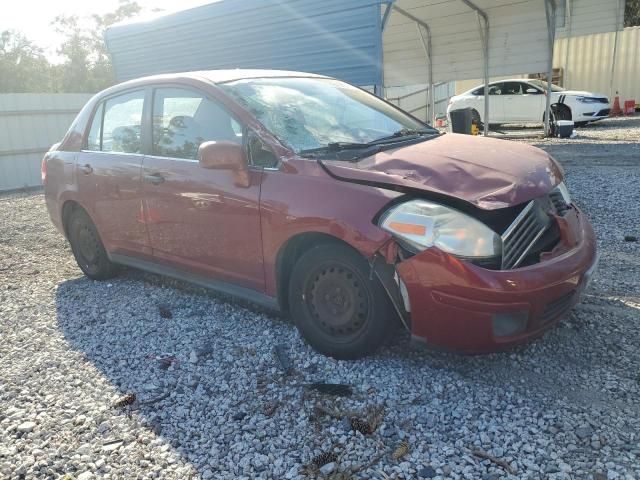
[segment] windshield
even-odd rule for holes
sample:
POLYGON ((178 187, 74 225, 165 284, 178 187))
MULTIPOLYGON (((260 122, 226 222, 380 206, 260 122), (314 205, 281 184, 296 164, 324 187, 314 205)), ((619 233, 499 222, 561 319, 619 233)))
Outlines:
POLYGON ((317 78, 262 78, 258 79, 246 79, 218 85, 253 114, 273 134, 283 143, 298 153, 302 151, 319 148, 338 143, 366 143, 390 136, 401 130, 417 130, 426 129, 425 125, 400 111, 371 94, 338 80, 317 78))
MULTIPOLYGON (((528 82, 546 91, 548 87, 546 86, 548 85, 546 81, 535 79, 529 79, 528 82)), ((551 83, 551 87, 552 91, 556 92, 560 92, 565 90, 565 89, 561 87, 551 83)))

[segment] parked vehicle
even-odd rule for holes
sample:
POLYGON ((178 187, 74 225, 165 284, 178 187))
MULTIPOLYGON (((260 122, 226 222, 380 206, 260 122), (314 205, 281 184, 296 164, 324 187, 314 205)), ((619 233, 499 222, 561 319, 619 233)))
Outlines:
POLYGON ((289 313, 305 339, 320 352, 339 358, 357 358, 373 352, 390 336, 399 319, 418 338, 438 347, 470 352, 492 351, 540 335, 577 303, 597 264, 593 227, 570 199, 560 166, 543 150, 517 143, 438 132, 398 108, 361 89, 327 77, 293 72, 229 70, 163 75, 126 82, 97 94, 82 110, 61 142, 47 153, 41 165, 47 206, 53 222, 67 237, 80 268, 88 277, 100 280, 112 277, 122 265, 183 279, 289 313))
MULTIPOLYGON (((489 85, 489 124, 526 123, 543 123, 545 118, 547 82, 535 79, 512 79, 494 82, 489 85)), ((551 105, 555 120, 573 120, 578 126, 607 117, 611 108, 610 102, 606 95, 583 91, 570 91, 552 84, 551 105)), ((484 123, 484 84, 451 98, 447 110, 447 115, 452 110, 467 108, 473 109, 474 119, 479 123, 484 123)))

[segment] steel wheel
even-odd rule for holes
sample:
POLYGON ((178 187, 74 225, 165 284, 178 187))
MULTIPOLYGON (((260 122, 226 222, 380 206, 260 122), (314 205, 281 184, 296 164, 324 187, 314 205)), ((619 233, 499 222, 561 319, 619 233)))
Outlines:
POLYGON ((368 293, 358 275, 349 266, 336 262, 327 262, 310 275, 305 290, 304 298, 312 316, 322 331, 334 338, 335 341, 347 341, 358 335, 365 325, 368 317, 369 307, 368 293))
POLYGON ((337 242, 332 242, 315 246, 303 254, 295 264, 289 282, 289 306, 291 314, 299 330, 308 343, 321 353, 341 359, 356 359, 372 353, 390 337, 390 332, 397 323, 397 318, 386 292, 376 277, 371 278, 369 264, 359 253, 347 246, 337 242))

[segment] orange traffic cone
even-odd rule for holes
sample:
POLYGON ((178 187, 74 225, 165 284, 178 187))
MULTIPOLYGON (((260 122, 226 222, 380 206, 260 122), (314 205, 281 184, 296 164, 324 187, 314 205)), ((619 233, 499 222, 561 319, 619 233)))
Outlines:
POLYGON ((623 112, 620 106, 620 103, 619 96, 615 96, 614 103, 610 113, 610 116, 621 116, 623 112))

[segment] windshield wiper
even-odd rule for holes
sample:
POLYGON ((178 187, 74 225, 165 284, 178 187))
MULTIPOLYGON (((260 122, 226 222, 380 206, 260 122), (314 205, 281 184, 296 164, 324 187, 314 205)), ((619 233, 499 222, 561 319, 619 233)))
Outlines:
POLYGON ((436 130, 430 129, 416 130, 404 129, 396 132, 391 135, 379 138, 369 142, 364 143, 352 142, 331 142, 324 146, 311 149, 300 150, 299 154, 314 156, 318 154, 325 154, 335 152, 340 152, 350 150, 361 150, 358 156, 365 156, 380 152, 386 148, 393 148, 392 145, 411 141, 421 141, 426 134, 431 136, 425 139, 434 138, 442 134, 436 130))
POLYGON ((347 150, 359 150, 364 149, 375 150, 379 150, 381 147, 375 144, 368 143, 346 142, 330 142, 325 146, 309 149, 302 150, 298 153, 303 155, 308 154, 322 153, 333 152, 337 152, 347 150))
POLYGON ((415 137, 429 134, 434 135, 438 135, 439 133, 437 130, 429 128, 430 129, 403 129, 399 130, 388 136, 382 137, 368 143, 370 145, 399 139, 403 137, 415 137))

